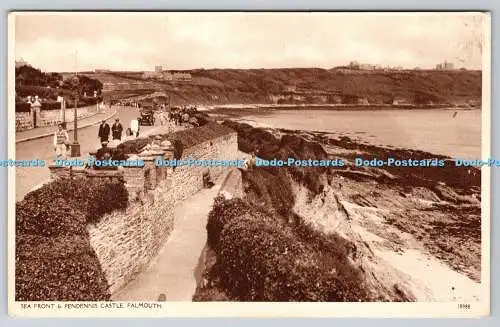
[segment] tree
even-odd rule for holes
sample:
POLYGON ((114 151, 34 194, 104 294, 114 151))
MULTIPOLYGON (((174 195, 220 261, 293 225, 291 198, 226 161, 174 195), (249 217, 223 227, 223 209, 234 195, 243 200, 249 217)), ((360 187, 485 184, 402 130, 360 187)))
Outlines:
POLYGON ((100 95, 103 87, 103 84, 98 80, 90 78, 84 75, 77 75, 78 82, 72 77, 64 80, 63 85, 63 89, 67 89, 73 91, 77 91, 79 96, 83 96, 85 93, 89 95, 93 96, 95 90, 99 96, 100 95))

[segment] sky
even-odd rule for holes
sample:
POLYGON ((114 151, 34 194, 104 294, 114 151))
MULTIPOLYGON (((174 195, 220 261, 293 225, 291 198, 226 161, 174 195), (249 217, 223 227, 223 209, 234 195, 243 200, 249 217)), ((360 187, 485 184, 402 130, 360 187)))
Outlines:
POLYGON ((457 68, 481 69, 481 47, 484 37, 481 14, 447 13, 432 14, 426 13, 386 14, 364 13, 209 13, 25 13, 14 16, 14 58, 24 60, 41 70, 65 72, 101 69, 141 71, 153 71, 155 65, 161 65, 165 69, 178 70, 204 68, 274 68, 307 67, 330 68, 348 64, 352 61, 389 66, 431 68, 445 60, 454 63, 457 68))

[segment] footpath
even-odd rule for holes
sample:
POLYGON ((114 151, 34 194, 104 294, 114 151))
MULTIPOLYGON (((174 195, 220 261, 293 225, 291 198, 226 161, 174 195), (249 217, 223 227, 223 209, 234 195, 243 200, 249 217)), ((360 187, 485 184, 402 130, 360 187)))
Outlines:
MULTIPOLYGON (((46 127, 43 127, 26 130, 27 131, 16 132, 16 144, 19 143, 50 136, 53 136, 57 126, 50 126, 46 127)), ((111 111, 106 111, 78 120, 78 129, 84 128, 98 124, 104 119, 109 119, 116 115, 117 110, 116 108, 111 111)), ((68 126, 67 130, 68 132, 73 130, 73 122, 71 122, 66 125, 68 126)))
POLYGON ((160 295, 164 294, 167 301, 191 301, 197 287, 197 269, 207 239, 206 224, 214 200, 227 174, 223 174, 217 180, 215 185, 209 189, 203 189, 174 207, 174 226, 173 231, 155 259, 153 259, 148 268, 122 289, 111 297, 116 301, 157 301, 160 295))

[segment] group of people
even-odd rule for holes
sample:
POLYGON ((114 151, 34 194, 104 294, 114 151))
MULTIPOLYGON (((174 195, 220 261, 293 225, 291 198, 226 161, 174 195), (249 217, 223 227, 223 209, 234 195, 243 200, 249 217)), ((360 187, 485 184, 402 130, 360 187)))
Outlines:
MULTIPOLYGON (((101 145, 107 145, 110 141, 110 137, 111 135, 111 140, 116 145, 122 141, 123 130, 124 130, 119 118, 116 118, 114 124, 110 127, 106 120, 102 120, 99 128, 98 135, 101 145)), ((68 133, 64 123, 59 123, 57 131, 54 134, 53 143, 55 154, 57 159, 66 159, 68 150, 70 146, 68 133)), ((125 132, 125 136, 124 140, 130 140, 138 137, 140 129, 139 118, 132 120, 129 128, 125 132)))
POLYGON ((168 117, 169 121, 175 123, 175 125, 182 125, 182 123, 188 123, 194 126, 198 126, 198 122, 195 116, 194 118, 194 115, 198 112, 196 107, 193 106, 189 107, 183 106, 185 107, 179 108, 181 107, 173 107, 169 113, 168 117))
POLYGON ((156 114, 159 121, 160 121, 160 125, 163 126, 167 123, 167 116, 164 110, 159 110, 156 114))
MULTIPOLYGON (((120 121, 117 117, 114 124, 110 127, 106 120, 102 120, 100 126, 99 125, 98 137, 100 140, 101 144, 109 144, 109 137, 111 133, 113 143, 119 143, 122 141, 123 127, 120 121)), ((125 140, 133 139, 139 136, 140 125, 139 122, 139 118, 132 120, 129 128, 125 132, 125 140)))
MULTIPOLYGON (((186 106, 182 107, 173 107, 170 112, 166 113, 163 109, 156 113, 162 126, 166 124, 168 121, 172 122, 176 125, 189 124, 193 126, 198 126, 198 120, 194 115, 198 112, 196 107, 193 106, 189 107, 186 106)), ((101 145, 107 146, 110 141, 110 135, 111 137, 111 141, 116 145, 122 141, 123 127, 119 118, 116 118, 114 124, 110 127, 106 120, 102 120, 99 128, 98 135, 101 145)), ((53 140, 55 153, 57 158, 66 158, 69 147, 69 138, 64 124, 60 123, 58 126, 58 130, 55 132, 53 140)), ((126 129, 124 141, 136 138, 139 136, 140 126, 140 118, 131 120, 130 127, 126 129)))

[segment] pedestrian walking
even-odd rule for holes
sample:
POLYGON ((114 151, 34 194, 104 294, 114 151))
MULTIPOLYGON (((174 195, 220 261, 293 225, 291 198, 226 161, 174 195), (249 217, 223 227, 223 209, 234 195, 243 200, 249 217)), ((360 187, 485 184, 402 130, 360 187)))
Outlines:
POLYGON ((112 136, 113 140, 121 140, 122 137, 123 127, 120 122, 118 117, 117 119, 116 117, 115 122, 112 126, 112 136))
POLYGON ((102 120, 101 124, 99 127, 98 138, 100 138, 100 142, 102 143, 105 142, 109 142, 110 127, 109 126, 106 121, 107 120, 102 120))
POLYGON ((130 128, 134 135, 137 137, 139 136, 139 119, 141 118, 136 118, 138 119, 134 119, 131 121, 131 125, 130 128))
POLYGON ((55 132, 53 141, 54 145, 54 149, 56 154, 56 158, 61 159, 66 159, 67 155, 67 146, 69 143, 69 139, 67 131, 63 128, 63 124, 61 123, 59 124, 58 125, 58 130, 55 132))
POLYGON ((166 119, 165 114, 162 110, 160 113, 160 118, 159 116, 161 126, 164 126, 166 122, 166 119))

